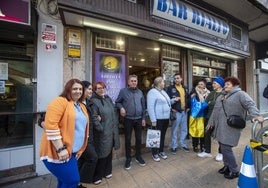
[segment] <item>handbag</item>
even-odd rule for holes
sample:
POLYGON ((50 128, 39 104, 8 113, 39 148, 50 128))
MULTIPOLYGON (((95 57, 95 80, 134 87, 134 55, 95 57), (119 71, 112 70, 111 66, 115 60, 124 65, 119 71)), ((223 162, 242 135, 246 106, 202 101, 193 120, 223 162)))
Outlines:
POLYGON ((246 123, 245 119, 237 115, 230 115, 227 119, 227 124, 231 127, 239 129, 241 129, 245 128, 246 124, 246 123))
POLYGON ((223 101, 222 99, 222 104, 225 115, 227 118, 227 123, 230 127, 238 129, 242 129, 245 128, 246 124, 245 118, 242 117, 238 115, 230 115, 228 116, 226 112, 224 106, 223 101))
POLYGON ((176 112, 173 112, 171 109, 170 114, 170 121, 175 121, 176 119, 176 112))
POLYGON ((146 147, 153 148, 160 148, 160 147, 161 131, 159 130, 154 129, 150 128, 148 128, 147 132, 146 143, 146 147))

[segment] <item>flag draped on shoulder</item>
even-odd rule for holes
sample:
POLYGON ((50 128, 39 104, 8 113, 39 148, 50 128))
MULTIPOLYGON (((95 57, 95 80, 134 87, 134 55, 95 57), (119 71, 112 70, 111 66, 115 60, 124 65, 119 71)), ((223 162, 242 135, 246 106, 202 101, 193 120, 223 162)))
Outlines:
POLYGON ((189 132, 192 137, 204 137, 204 125, 206 109, 208 107, 208 103, 205 101, 199 102, 201 101, 197 101, 196 97, 192 97, 191 100, 191 108, 189 122, 189 132))

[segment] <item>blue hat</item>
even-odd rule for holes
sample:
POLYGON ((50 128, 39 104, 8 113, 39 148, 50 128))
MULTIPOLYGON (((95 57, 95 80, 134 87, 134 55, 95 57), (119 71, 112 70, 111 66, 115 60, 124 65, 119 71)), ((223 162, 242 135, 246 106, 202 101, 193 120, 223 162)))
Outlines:
POLYGON ((214 82, 218 83, 222 88, 224 87, 225 83, 223 78, 221 77, 216 77, 214 80, 214 82))

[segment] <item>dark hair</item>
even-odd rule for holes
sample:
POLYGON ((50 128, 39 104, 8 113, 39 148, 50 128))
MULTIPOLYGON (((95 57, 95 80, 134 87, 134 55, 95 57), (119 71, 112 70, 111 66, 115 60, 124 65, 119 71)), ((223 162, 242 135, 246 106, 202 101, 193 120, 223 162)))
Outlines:
POLYGON ((107 88, 106 87, 105 83, 100 81, 101 82, 97 82, 93 84, 93 91, 96 91, 97 89, 97 85, 101 85, 103 88, 107 88))
POLYGON ((224 82, 226 83, 227 82, 231 82, 233 86, 235 86, 240 85, 240 81, 237 77, 231 76, 226 78, 225 78, 224 82))
POLYGON ((85 81, 82 81, 84 88, 84 89, 89 87, 91 84, 89 81, 83 80, 85 81))
POLYGON ((182 77, 181 74, 177 73, 175 73, 173 77, 174 78, 176 76, 178 76, 182 77))
POLYGON ((81 102, 83 100, 84 90, 84 86, 82 82, 83 81, 81 81, 78 79, 72 79, 68 81, 67 82, 64 87, 64 89, 60 95, 58 96, 64 97, 69 101, 71 101, 72 100, 71 95, 72 90, 72 86, 76 83, 80 84, 83 88, 81 97, 80 97, 79 101, 81 102))

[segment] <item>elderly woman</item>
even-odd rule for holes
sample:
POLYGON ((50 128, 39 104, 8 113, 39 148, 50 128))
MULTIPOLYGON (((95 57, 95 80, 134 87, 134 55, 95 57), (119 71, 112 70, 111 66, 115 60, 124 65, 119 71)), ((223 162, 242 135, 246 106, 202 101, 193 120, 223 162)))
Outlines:
POLYGON ((97 185, 101 183, 103 177, 107 179, 112 178, 112 154, 113 148, 116 150, 120 148, 120 145, 118 129, 118 116, 117 111, 114 104, 111 99, 106 93, 106 87, 105 83, 101 82, 96 82, 93 86, 93 90, 94 92, 90 100, 91 116, 94 128, 93 135, 94 133, 94 142, 95 148, 98 158, 97 165, 95 169, 95 173, 93 179, 93 183, 97 185))
POLYGON ((208 122, 207 128, 214 128, 213 137, 218 140, 221 150, 223 157, 224 167, 217 171, 221 174, 224 174, 224 177, 228 179, 232 179, 239 176, 239 171, 235 156, 232 150, 232 148, 238 144, 242 129, 239 129, 231 127, 227 124, 227 118, 225 114, 232 115, 237 115, 241 117, 245 117, 247 112, 248 111, 252 121, 257 121, 262 122, 265 120, 259 115, 259 111, 251 97, 239 87, 240 83, 239 79, 235 77, 228 77, 224 80, 225 84, 223 95, 218 97, 212 113, 208 122))
POLYGON ((159 155, 163 160, 167 159, 167 156, 164 151, 164 144, 166 131, 168 127, 171 108, 171 104, 178 101, 180 99, 177 97, 173 99, 170 99, 167 93, 165 92, 164 87, 164 81, 162 77, 156 77, 154 81, 154 87, 148 92, 147 97, 147 107, 149 116, 152 123, 152 126, 156 127, 156 129, 161 131, 160 146, 160 148, 152 148, 152 157, 154 161, 159 162, 160 160, 159 155))

